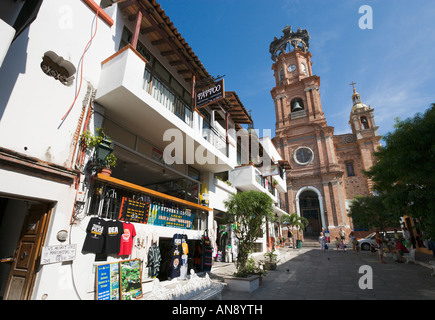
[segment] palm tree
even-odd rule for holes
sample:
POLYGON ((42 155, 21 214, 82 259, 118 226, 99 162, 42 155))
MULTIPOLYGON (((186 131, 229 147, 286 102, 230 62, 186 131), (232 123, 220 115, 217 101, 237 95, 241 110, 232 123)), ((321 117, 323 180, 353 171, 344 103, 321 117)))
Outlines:
MULTIPOLYGON (((293 230, 296 226, 298 238, 299 238, 299 231, 309 225, 307 224, 309 223, 307 219, 296 214, 297 213, 293 213, 289 215, 283 215, 281 218, 281 223, 285 225, 288 225, 288 228, 292 228, 293 230)), ((293 243, 293 248, 295 248, 295 239, 296 238, 292 237, 293 243)))

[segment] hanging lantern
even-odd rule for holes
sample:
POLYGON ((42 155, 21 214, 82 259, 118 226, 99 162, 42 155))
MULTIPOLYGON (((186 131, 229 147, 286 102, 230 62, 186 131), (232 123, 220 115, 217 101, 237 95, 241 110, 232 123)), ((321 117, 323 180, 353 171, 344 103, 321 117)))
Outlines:
POLYGON ((106 137, 104 137, 100 143, 96 146, 96 156, 98 164, 103 165, 105 165, 107 157, 113 152, 113 145, 111 141, 106 137))

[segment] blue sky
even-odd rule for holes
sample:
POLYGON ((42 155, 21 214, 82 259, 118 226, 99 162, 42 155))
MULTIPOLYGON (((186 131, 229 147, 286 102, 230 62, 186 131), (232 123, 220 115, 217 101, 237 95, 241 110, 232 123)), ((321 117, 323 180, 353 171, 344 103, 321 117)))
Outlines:
POLYGON ((236 92, 247 110, 251 109, 256 129, 271 129, 274 136, 275 120, 274 106, 270 91, 275 85, 269 51, 269 46, 274 37, 281 38, 284 26, 289 25, 295 30, 299 27, 307 29, 311 36, 310 45, 313 64, 313 73, 321 77, 320 91, 322 105, 328 124, 335 128, 335 134, 342 134, 351 132, 348 122, 352 104, 351 100, 352 88, 349 84, 354 81, 364 103, 375 109, 375 120, 381 135, 393 131, 394 117, 405 119, 426 110, 435 102, 435 1, 429 0, 364 0, 273 0, 269 1, 251 0, 158 0, 162 7, 211 75, 225 75, 225 90, 236 92), (369 5, 373 11, 373 29, 359 29, 359 21, 363 14, 358 12, 361 5, 369 5))

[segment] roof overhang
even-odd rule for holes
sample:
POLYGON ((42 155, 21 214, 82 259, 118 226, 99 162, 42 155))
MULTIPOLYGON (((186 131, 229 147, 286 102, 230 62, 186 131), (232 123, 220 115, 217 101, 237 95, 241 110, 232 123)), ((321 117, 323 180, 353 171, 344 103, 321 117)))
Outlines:
POLYGON ((165 12, 155 0, 119 0, 118 6, 122 13, 130 20, 135 20, 139 12, 141 12, 140 33, 146 35, 150 40, 152 45, 156 47, 160 52, 162 56, 166 58, 170 65, 174 67, 179 74, 184 78, 186 82, 191 83, 194 76, 196 81, 204 79, 211 79, 210 75, 192 49, 174 26, 165 12))

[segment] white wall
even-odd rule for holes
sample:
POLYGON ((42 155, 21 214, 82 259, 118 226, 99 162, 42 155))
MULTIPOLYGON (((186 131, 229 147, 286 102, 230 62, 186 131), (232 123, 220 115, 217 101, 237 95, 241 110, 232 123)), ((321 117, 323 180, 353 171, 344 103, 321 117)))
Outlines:
POLYGON ((47 0, 42 3, 37 19, 24 31, 11 46, 0 70, 0 106, 0 145, 5 148, 14 150, 39 159, 61 165, 69 164, 71 144, 78 122, 83 100, 87 90, 87 82, 97 87, 101 67, 100 62, 115 52, 114 40, 118 31, 115 25, 111 28, 99 18, 97 24, 97 32, 90 49, 85 53, 83 79, 80 94, 71 112, 63 123, 61 119, 73 103, 80 84, 80 77, 77 77, 72 85, 66 86, 43 72, 40 66, 44 53, 50 50, 69 61, 80 71, 79 62, 87 43, 90 39, 95 15, 82 1, 69 1, 47 0))

